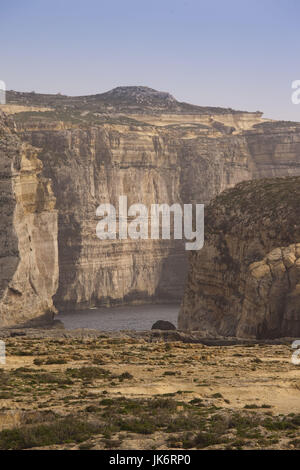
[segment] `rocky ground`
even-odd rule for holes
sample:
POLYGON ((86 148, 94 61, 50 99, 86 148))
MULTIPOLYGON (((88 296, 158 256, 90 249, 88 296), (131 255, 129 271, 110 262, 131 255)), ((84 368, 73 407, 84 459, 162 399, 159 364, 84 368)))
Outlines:
POLYGON ((3 330, 0 335, 6 344, 6 364, 0 366, 0 449, 50 448, 55 449, 287 449, 300 449, 300 366, 291 363, 292 350, 290 341, 275 344, 245 342, 240 344, 214 345, 184 342, 189 340, 176 332, 119 333, 111 334, 92 331, 36 330, 3 330))

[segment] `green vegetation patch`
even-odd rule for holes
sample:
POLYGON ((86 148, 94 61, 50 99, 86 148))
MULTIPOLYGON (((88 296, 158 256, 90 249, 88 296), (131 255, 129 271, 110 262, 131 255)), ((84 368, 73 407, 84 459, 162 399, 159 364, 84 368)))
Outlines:
POLYGON ((73 442, 79 443, 85 441, 95 433, 100 432, 97 426, 84 421, 81 421, 72 417, 66 417, 68 418, 58 420, 52 423, 44 424, 33 426, 25 426, 0 432, 0 450, 13 450, 28 449, 34 447, 40 447, 73 442))

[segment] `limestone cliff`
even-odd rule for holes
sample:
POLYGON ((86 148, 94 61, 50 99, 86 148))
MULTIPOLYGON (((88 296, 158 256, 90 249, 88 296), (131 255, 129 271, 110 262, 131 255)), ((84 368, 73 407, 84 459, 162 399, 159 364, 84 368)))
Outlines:
POLYGON ((37 155, 37 150, 25 143, 21 143, 12 128, 12 124, 1 113, 0 118, 0 179, 1 193, 0 274, 0 326, 5 326, 23 322, 56 310, 53 306, 52 297, 56 291, 58 279, 57 218, 57 213, 55 209, 55 199, 52 192, 49 180, 42 176, 42 164, 37 155))
POLYGON ((180 299, 184 280, 185 256, 180 242, 143 240, 99 240, 96 236, 96 226, 99 220, 95 212, 98 204, 108 202, 118 207, 118 195, 128 195, 128 205, 141 202, 150 207, 151 203, 172 203, 180 200, 179 186, 180 180, 180 170, 177 165, 176 153, 172 149, 172 145, 152 127, 130 129, 130 126, 105 125, 100 127, 78 128, 69 128, 61 130, 37 130, 23 133, 22 137, 41 149, 40 157, 43 161, 45 175, 51 178, 59 212, 59 231, 58 235, 60 274, 59 288, 55 298, 56 306, 61 309, 75 308, 122 303, 171 299, 180 299))
POLYGON ((51 179, 58 209, 59 285, 54 301, 59 309, 77 308, 134 302, 177 301, 181 299, 186 276, 187 263, 183 245, 177 241, 143 241, 121 240, 100 241, 95 234, 97 220, 95 213, 97 206, 105 201, 117 205, 118 195, 128 195, 128 203, 141 202, 147 205, 154 203, 207 203, 223 190, 245 180, 267 176, 300 175, 300 124, 270 122, 263 119, 260 112, 249 113, 230 109, 202 107, 176 101, 171 95, 143 87, 119 87, 109 92, 85 97, 8 92, 9 106, 13 106, 15 122, 19 138, 40 149, 39 156, 43 163, 43 176, 51 179))
POLYGON ((294 178, 279 178, 240 183, 234 188, 225 191, 207 207, 205 222, 205 245, 202 251, 191 253, 189 276, 179 318, 179 327, 183 329, 200 330, 205 334, 260 338, 274 338, 282 336, 300 337, 300 329, 300 177, 294 178))

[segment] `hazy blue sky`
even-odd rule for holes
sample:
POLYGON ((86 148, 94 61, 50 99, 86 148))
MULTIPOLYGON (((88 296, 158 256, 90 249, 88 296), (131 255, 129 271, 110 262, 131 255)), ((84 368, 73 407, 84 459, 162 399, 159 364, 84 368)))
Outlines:
POLYGON ((0 33, 1 45, 0 78, 6 82, 8 89, 76 95, 103 92, 120 85, 144 85, 172 93, 177 99, 201 105, 221 106, 250 110, 263 110, 267 117, 280 118, 300 121, 300 106, 291 104, 291 82, 300 78, 300 0, 294 0, 73 0, 0 0, 0 33))

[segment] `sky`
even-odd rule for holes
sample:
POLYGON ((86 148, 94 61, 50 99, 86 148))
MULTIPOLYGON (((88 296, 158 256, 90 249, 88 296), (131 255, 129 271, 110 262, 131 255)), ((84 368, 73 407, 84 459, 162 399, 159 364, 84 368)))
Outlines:
POLYGON ((76 0, 0 0, 0 79, 6 83, 7 89, 74 95, 85 95, 105 92, 117 86, 142 85, 171 93, 177 100, 205 106, 218 106, 251 111, 261 110, 269 118, 300 121, 300 106, 292 103, 292 82, 300 79, 300 0, 76 0))

